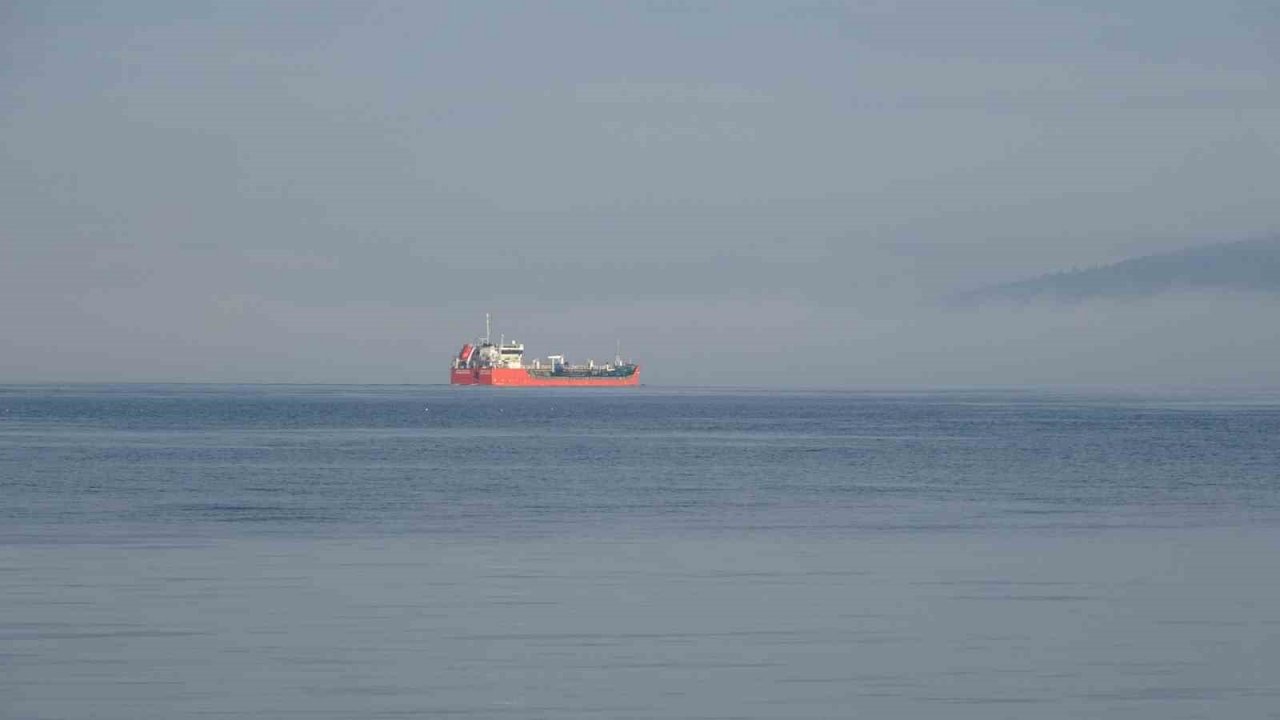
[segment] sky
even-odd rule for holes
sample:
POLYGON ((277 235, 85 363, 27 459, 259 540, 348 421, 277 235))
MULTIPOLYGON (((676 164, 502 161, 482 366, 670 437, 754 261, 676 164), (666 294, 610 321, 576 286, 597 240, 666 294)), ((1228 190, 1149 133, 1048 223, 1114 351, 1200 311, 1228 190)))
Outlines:
POLYGON ((970 288, 1207 243, 1246 239, 1280 232, 1280 5, 1262 0, 1086 2, 979 1, 523 3, 519 2, 5 2, 0 20, 0 381, 445 383, 450 357, 494 315, 495 333, 525 342, 531 356, 608 359, 619 341, 650 384, 833 387, 1050 384, 1280 385, 1280 304, 1275 297, 1201 293, 1129 301, 957 310, 941 299, 970 288))

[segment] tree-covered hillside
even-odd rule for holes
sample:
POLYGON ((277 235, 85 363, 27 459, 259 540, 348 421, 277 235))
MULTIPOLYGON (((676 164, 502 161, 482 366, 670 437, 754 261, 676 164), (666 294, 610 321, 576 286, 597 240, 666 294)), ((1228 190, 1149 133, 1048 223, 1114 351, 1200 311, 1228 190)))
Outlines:
POLYGON ((991 286, 962 294, 955 299, 969 303, 1006 300, 1024 301, 1039 300, 1081 300, 1101 297, 1118 298, 1147 296, 1164 292, 1190 290, 1222 290, 1273 293, 1280 294, 1280 237, 1267 238, 1197 247, 1177 252, 1143 256, 1104 266, 1048 274, 1021 281, 991 286))

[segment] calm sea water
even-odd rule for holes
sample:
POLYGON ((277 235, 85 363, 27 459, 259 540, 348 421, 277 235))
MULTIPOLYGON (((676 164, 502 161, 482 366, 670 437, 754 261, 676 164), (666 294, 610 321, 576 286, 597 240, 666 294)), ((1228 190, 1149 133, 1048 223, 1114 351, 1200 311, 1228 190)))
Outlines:
POLYGON ((1001 392, 805 393, 652 389, 589 391, 434 387, 176 386, 0 386, 0 718, 351 717, 607 718, 1076 717, 1175 718, 1280 717, 1280 395, 1001 392))

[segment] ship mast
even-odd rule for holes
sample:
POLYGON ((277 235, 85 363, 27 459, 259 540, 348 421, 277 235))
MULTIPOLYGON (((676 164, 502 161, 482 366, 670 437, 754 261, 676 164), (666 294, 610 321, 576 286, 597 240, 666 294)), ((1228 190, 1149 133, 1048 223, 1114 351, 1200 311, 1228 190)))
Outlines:
POLYGON ((486 312, 485 316, 486 320, 486 327, 485 344, 491 344, 490 339, 491 335, 490 330, 490 314, 486 312))

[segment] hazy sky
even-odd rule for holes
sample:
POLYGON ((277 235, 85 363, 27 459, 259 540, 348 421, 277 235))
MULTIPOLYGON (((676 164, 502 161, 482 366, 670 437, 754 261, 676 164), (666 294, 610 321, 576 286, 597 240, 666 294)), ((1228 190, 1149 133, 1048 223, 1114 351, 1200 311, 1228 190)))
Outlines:
POLYGON ((1272 1, 1045 2, 909 0, 841 3, 39 2, 0 5, 0 382, 112 380, 358 382, 444 382, 450 355, 482 330, 485 311, 537 355, 608 358, 618 338, 654 384, 818 385, 1084 383, 1280 383, 1280 302, 1259 296, 1182 296, 1124 303, 955 311, 936 304, 952 291, 1202 243, 1250 238, 1280 230, 1280 6, 1272 1))

